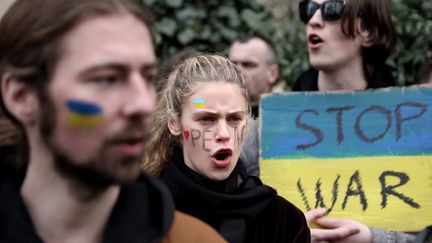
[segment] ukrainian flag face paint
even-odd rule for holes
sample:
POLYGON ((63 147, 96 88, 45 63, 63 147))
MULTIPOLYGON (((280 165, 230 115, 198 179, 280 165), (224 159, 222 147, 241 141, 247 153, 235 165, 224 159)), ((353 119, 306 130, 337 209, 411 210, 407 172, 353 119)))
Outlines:
POLYGON ((71 126, 82 127, 92 127, 97 126, 103 123, 103 119, 102 115, 103 113, 102 109, 97 105, 90 102, 81 101, 75 100, 70 100, 66 104, 69 112, 68 117, 68 122, 71 126))
POLYGON ((193 100, 193 105, 197 108, 206 108, 205 100, 201 98, 197 98, 193 100))

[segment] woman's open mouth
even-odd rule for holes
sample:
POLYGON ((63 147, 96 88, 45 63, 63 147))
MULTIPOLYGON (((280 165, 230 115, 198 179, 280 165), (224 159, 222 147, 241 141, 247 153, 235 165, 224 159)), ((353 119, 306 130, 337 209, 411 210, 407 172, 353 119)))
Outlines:
POLYGON ((219 167, 226 167, 230 164, 232 155, 232 150, 227 148, 225 149, 221 149, 212 154, 212 160, 215 165, 219 167))

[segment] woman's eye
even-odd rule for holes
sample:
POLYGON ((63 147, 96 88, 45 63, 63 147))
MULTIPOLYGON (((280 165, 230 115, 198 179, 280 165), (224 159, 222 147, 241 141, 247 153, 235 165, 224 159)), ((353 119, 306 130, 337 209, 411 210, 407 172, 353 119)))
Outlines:
POLYGON ((207 124, 215 121, 215 118, 211 117, 200 117, 202 118, 198 118, 198 121, 202 123, 207 124))
POLYGON ((240 122, 244 119, 240 116, 231 116, 233 117, 229 117, 228 120, 228 121, 233 122, 240 122))
POLYGON ((214 119, 210 117, 203 117, 205 118, 200 118, 201 121, 213 121, 214 119))

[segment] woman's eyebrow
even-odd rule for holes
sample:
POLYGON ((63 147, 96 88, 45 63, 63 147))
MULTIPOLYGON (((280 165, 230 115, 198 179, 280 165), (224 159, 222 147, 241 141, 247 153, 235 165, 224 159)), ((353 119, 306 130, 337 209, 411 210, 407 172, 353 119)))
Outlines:
POLYGON ((227 112, 227 116, 243 116, 247 113, 246 112, 242 110, 237 110, 239 111, 229 111, 227 112))
POLYGON ((215 116, 219 114, 218 112, 207 110, 209 111, 201 111, 193 112, 193 117, 205 116, 206 115, 211 115, 215 116))

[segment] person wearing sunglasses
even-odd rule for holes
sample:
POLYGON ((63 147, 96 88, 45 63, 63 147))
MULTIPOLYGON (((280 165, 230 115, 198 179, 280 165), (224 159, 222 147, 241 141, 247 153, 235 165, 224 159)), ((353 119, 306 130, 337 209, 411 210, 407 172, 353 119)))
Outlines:
MULTIPOLYGON (((301 75, 297 80, 294 86, 293 91, 325 91, 348 90, 362 90, 386 87, 396 85, 389 69, 384 63, 392 52, 396 43, 396 34, 391 18, 388 0, 367 0, 361 1, 347 0, 343 1, 337 0, 330 0, 326 1, 320 0, 312 1, 304 0, 299 3, 299 11, 300 19, 305 25, 310 63, 312 67, 301 75)), ((398 232, 371 228, 356 221, 324 217, 326 209, 314 209, 305 213, 308 222, 313 222, 322 228, 311 229, 311 236, 312 242, 327 242, 331 241, 344 242, 412 242, 414 236, 398 232)))
POLYGON ((299 3, 299 11, 300 19, 305 25, 309 58, 311 68, 299 76, 294 86, 293 91, 321 91, 344 90, 362 90, 393 86, 395 82, 388 67, 384 63, 393 50, 396 42, 396 34, 391 18, 388 0, 371 0, 359 1, 347 0, 343 1, 337 0, 320 0, 312 1, 304 0, 299 3))

